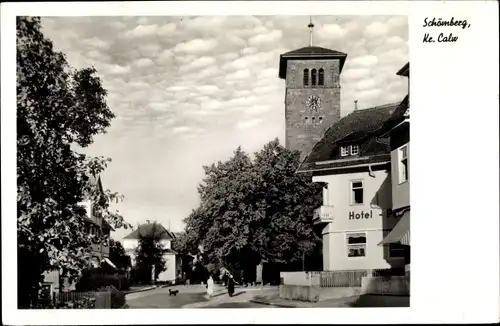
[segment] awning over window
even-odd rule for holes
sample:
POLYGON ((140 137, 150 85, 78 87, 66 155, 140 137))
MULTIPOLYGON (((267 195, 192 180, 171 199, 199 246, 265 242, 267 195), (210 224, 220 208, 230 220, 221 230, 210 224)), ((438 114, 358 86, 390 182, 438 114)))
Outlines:
POLYGON ((112 267, 116 269, 116 267, 108 258, 104 258, 103 261, 104 262, 105 262, 112 267))
POLYGON ((406 211, 396 225, 392 230, 383 240, 379 245, 385 245, 393 243, 401 242, 401 244, 406 245, 410 245, 410 211, 406 211))

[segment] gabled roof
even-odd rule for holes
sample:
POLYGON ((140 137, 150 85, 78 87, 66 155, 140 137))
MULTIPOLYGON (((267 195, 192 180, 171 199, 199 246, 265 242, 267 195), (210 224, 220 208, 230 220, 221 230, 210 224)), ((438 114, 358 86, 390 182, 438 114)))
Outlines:
POLYGON ((93 186, 99 187, 98 188, 101 193, 105 193, 104 192, 100 175, 97 176, 97 177, 93 175, 90 175, 89 179, 89 183, 93 186))
POLYGON ((397 75, 402 76, 409 77, 409 62, 405 64, 397 73, 397 75))
POLYGON ((386 121, 393 117, 401 103, 394 103, 361 110, 356 110, 331 125, 322 138, 314 147, 310 154, 304 159, 297 172, 302 172, 341 167, 346 167, 369 163, 381 163, 390 161, 390 149, 389 144, 379 142, 376 138, 380 129, 386 121), (358 157, 354 159, 352 157, 336 159, 334 155, 341 140, 348 138, 350 142, 356 141, 356 136, 363 144, 360 149, 360 153, 358 157), (323 162, 320 166, 317 162, 323 162))
POLYGON ((154 237, 164 240, 173 240, 176 238, 173 232, 166 229, 159 223, 146 223, 139 226, 138 228, 128 235, 123 238, 126 239, 140 239, 141 237, 145 237, 154 235, 154 237))
POLYGON ((407 116, 405 114, 408 108, 409 100, 409 96, 407 95, 394 111, 394 112, 388 120, 384 122, 377 132, 379 136, 388 136, 391 130, 406 120, 407 116))
POLYGON ((286 73, 287 61, 290 59, 300 59, 304 60, 319 59, 339 59, 340 63, 339 74, 342 70, 347 56, 347 54, 337 51, 320 47, 312 46, 314 47, 305 47, 288 52, 280 55, 279 77, 283 79, 286 78, 286 73))

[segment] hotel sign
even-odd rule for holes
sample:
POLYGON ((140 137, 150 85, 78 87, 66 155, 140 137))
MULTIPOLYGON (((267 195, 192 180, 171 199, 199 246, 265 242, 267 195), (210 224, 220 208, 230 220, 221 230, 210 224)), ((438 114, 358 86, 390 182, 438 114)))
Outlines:
POLYGON ((373 216, 373 211, 371 210, 368 212, 361 211, 360 213, 352 212, 354 211, 349 212, 349 220, 369 219, 371 219, 373 216))

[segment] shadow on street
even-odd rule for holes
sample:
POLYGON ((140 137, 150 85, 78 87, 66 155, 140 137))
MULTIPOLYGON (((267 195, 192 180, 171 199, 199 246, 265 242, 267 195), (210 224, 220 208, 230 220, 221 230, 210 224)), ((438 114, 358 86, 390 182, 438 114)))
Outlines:
POLYGON ((207 301, 204 293, 179 293, 175 296, 169 296, 168 293, 155 293, 135 299, 131 300, 127 300, 128 307, 132 309, 164 308, 162 309, 175 308, 180 308, 185 305, 198 302, 207 301))
POLYGON ((353 302, 348 304, 351 307, 410 307, 410 296, 400 296, 378 295, 362 295, 353 302))

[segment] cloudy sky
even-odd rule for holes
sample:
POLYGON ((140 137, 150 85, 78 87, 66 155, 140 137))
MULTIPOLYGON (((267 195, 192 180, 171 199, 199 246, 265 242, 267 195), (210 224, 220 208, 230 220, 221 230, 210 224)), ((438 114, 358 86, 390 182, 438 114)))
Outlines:
MULTIPOLYGON (((53 40, 56 48, 66 53, 69 63, 76 68, 95 66, 109 94, 107 103, 117 116, 107 134, 97 137, 95 143, 85 151, 90 154, 111 157, 113 161, 102 176, 104 187, 124 194, 126 200, 117 207, 133 226, 148 219, 158 221, 175 231, 183 230, 182 221, 198 203, 197 186, 203 177, 203 165, 228 158, 239 144, 248 152, 258 151, 263 144, 275 138, 284 139, 284 81, 278 78, 279 54, 309 45, 308 16, 262 16, 138 17, 47 17, 42 20, 44 34, 53 40)), ((360 109, 401 100, 407 91, 407 81, 394 74, 408 59, 408 18, 399 16, 315 16, 314 44, 349 54, 341 77, 342 116, 352 111, 355 99, 360 109)), ((128 233, 119 229, 114 235, 118 240, 128 233)))

